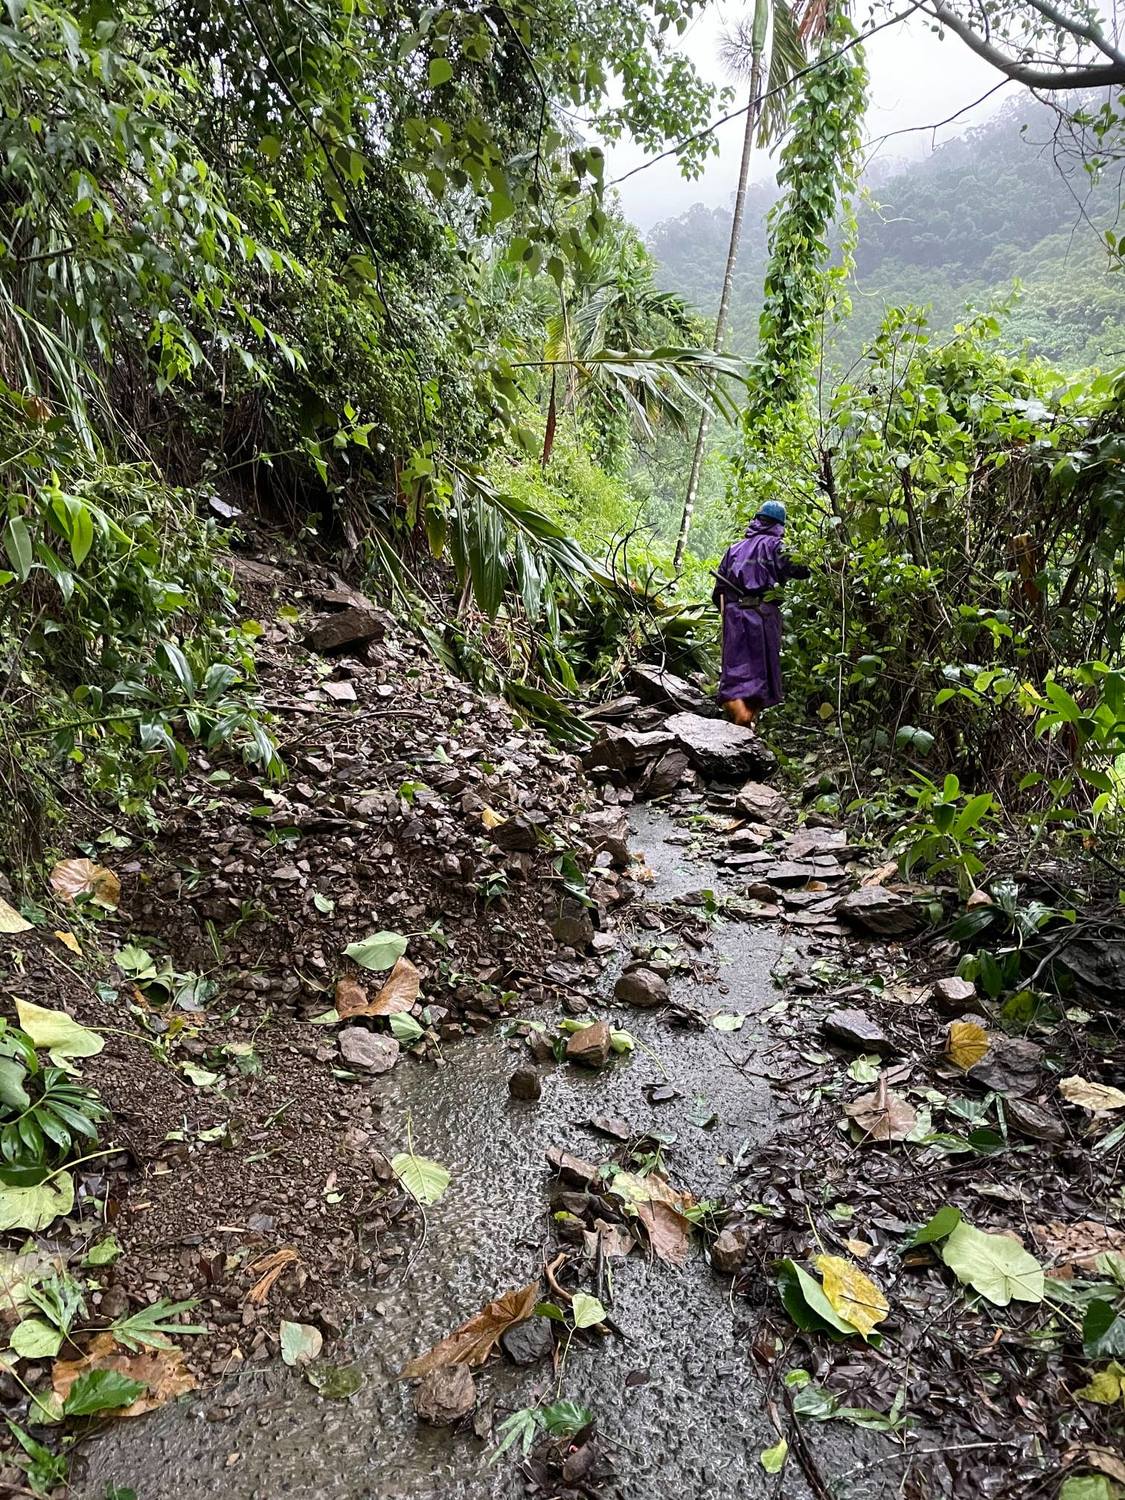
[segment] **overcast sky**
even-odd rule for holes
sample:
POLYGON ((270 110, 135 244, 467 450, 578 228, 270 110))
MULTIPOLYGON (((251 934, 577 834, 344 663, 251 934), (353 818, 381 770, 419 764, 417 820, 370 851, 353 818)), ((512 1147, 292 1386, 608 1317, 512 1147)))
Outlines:
MULTIPOLYGON (((921 156, 933 149, 934 140, 929 130, 897 135, 877 146, 878 138, 890 132, 939 123, 982 96, 1000 80, 997 72, 951 35, 940 41, 917 16, 875 34, 867 45, 870 86, 866 133, 879 154, 901 159, 921 156)), ((744 124, 736 118, 717 132, 721 155, 711 158, 704 176, 691 181, 682 179, 674 159, 658 162, 619 186, 625 212, 642 230, 699 202, 712 206, 728 202, 736 181, 744 124)), ((684 37, 683 46, 705 78, 717 84, 729 83, 719 61, 721 38, 726 27, 749 8, 750 0, 712 0, 684 37)), ((986 119, 1020 90, 1010 84, 936 133, 938 143, 986 119)), ((609 148, 610 177, 616 177, 643 161, 645 156, 632 145, 621 143, 609 148)), ((751 176, 757 180, 772 174, 772 165, 761 156, 751 176)))

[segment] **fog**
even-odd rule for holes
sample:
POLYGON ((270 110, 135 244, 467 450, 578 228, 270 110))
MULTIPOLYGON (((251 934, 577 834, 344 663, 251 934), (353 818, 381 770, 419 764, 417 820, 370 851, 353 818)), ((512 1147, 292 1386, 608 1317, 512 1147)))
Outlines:
MULTIPOLYGON (((941 40, 924 19, 916 15, 874 35, 866 45, 870 77, 870 100, 865 122, 869 159, 911 161, 933 150, 935 144, 982 122, 1021 90, 1016 84, 1003 83, 999 74, 952 35, 941 40)), ((642 230, 699 202, 712 206, 728 202, 736 182, 743 130, 743 121, 738 117, 715 132, 720 154, 710 158, 703 176, 685 181, 674 159, 658 161, 618 185, 625 212, 642 230)), ((706 80, 721 85, 733 83, 720 64, 721 36, 750 6, 733 0, 713 0, 687 31, 682 46, 706 80)), ((609 178, 618 178, 645 162, 645 154, 629 143, 609 145, 609 178)), ((771 176, 775 166, 763 152, 751 172, 753 180, 771 176)))

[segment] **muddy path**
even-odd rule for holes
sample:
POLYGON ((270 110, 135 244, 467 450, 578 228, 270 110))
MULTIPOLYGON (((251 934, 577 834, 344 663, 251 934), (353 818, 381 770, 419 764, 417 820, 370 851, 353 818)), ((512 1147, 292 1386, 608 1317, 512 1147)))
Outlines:
MULTIPOLYGON (((420 1425, 398 1368, 504 1290, 524 1284, 540 1271, 548 1226, 546 1149, 555 1144, 596 1159, 605 1146, 584 1122, 607 1114, 675 1135, 669 1167, 700 1198, 724 1192, 734 1164, 770 1141, 789 1102, 772 1097, 769 1083, 742 1070, 765 1039, 756 1020, 777 998, 771 972, 782 955, 782 937, 775 925, 727 923, 712 933, 717 983, 673 982, 673 995, 749 1017, 738 1036, 672 1028, 660 1012, 609 1011, 638 1038, 638 1050, 623 1064, 600 1073, 547 1068, 540 1102, 510 1100, 506 1081, 523 1053, 503 1029, 446 1048, 444 1067, 402 1066, 386 1079, 382 1120, 389 1140, 411 1131, 416 1149, 447 1164, 453 1181, 443 1200, 428 1210, 425 1241, 416 1245, 399 1283, 372 1295, 348 1343, 366 1384, 350 1402, 322 1400, 301 1377, 277 1364, 249 1370, 205 1398, 173 1405, 138 1423, 123 1423, 86 1446, 83 1477, 73 1493, 100 1500, 110 1484, 133 1488, 140 1500, 188 1500, 220 1494, 232 1500, 291 1495, 357 1500, 361 1497, 508 1497, 525 1493, 511 1455, 489 1464, 489 1442, 420 1425), (647 1103, 644 1086, 668 1082, 681 1097, 660 1106, 647 1103)), ((751 1357, 746 1308, 697 1251, 682 1272, 634 1255, 615 1270, 613 1315, 624 1337, 572 1350, 558 1378, 544 1364, 526 1371, 494 1360, 479 1382, 482 1404, 493 1402, 497 1419, 554 1391, 591 1407, 615 1464, 622 1496, 724 1497, 770 1495, 802 1500, 813 1494, 795 1463, 775 1478, 763 1473, 758 1454, 778 1440, 768 1404, 782 1400, 751 1357)), ((885 1438, 835 1425, 810 1433, 819 1472, 834 1477, 834 1497, 894 1494, 894 1445, 885 1438)), ((633 841, 654 873, 651 898, 663 902, 722 879, 713 864, 688 856, 682 831, 660 813, 640 807, 632 815, 633 841)))

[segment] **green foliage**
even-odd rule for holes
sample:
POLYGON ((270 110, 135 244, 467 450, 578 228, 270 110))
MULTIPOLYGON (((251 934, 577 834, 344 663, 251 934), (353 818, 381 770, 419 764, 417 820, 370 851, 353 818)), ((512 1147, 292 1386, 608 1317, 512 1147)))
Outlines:
POLYGON ((97 1125, 108 1113, 94 1092, 57 1067, 41 1064, 30 1036, 6 1022, 0 1020, 0 1183, 18 1187, 36 1186, 97 1139, 97 1125))
POLYGON ((773 420, 806 395, 813 375, 821 324, 842 273, 828 270, 830 253, 829 235, 842 202, 854 190, 866 89, 866 72, 861 49, 841 50, 856 34, 842 12, 832 13, 818 57, 819 66, 805 77, 792 112, 792 133, 781 154, 778 182, 782 197, 769 216, 769 249, 752 392, 745 419, 751 430, 769 413, 773 420))
POLYGON ((991 793, 964 794, 956 775, 949 773, 940 789, 933 781, 916 773, 915 816, 902 832, 906 845, 901 863, 904 874, 919 868, 933 876, 953 874, 963 895, 968 895, 976 886, 984 865, 977 851, 988 840, 988 825, 994 814, 994 799, 991 793))

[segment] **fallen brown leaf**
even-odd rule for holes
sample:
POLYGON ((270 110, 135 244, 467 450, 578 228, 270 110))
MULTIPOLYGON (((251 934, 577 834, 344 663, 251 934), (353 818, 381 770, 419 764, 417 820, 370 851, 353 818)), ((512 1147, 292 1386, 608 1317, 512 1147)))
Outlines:
POLYGON ((369 999, 365 988, 351 977, 343 977, 337 983, 335 993, 335 1009, 342 1020, 358 1016, 385 1017, 410 1011, 420 992, 421 975, 419 970, 406 958, 400 958, 395 964, 389 976, 374 999, 369 999))
POLYGON ((664 1262, 673 1265, 682 1265, 687 1257, 692 1226, 686 1211, 696 1206, 696 1200, 687 1192, 676 1188, 656 1172, 641 1176, 626 1172, 618 1172, 610 1183, 610 1191, 633 1209, 637 1220, 645 1229, 653 1253, 664 1262))
POLYGON ((917 1113, 906 1100, 888 1089, 885 1075, 881 1075, 877 1089, 844 1106, 844 1112, 856 1123, 869 1139, 879 1141, 900 1141, 906 1139, 917 1123, 917 1113))
POLYGON ((96 1335, 81 1360, 56 1362, 52 1370, 52 1383, 54 1391, 61 1401, 65 1401, 75 1381, 86 1372, 93 1370, 112 1370, 147 1386, 146 1393, 128 1406, 105 1413, 115 1418, 129 1418, 142 1415, 196 1388, 197 1381, 185 1368, 183 1350, 177 1347, 139 1353, 122 1352, 109 1332, 96 1335))
POLYGON ((259 1273, 261 1277, 248 1294, 246 1300, 253 1305, 260 1306, 265 1304, 274 1284, 285 1270, 301 1259, 294 1248, 286 1246, 255 1262, 250 1269, 259 1273))
POLYGON ((60 943, 79 956, 83 953, 77 938, 73 933, 63 930, 55 930, 53 934, 60 943))
POLYGON ((1097 1257, 1107 1253, 1125 1254, 1125 1232, 1093 1220, 1083 1220, 1070 1224, 1055 1221, 1031 1226, 1031 1232, 1039 1248, 1053 1260, 1047 1271, 1053 1276, 1069 1280, 1074 1274, 1094 1273, 1097 1269, 1097 1257))
POLYGON ((1094 1113, 1125 1108, 1125 1092, 1117 1088, 1084 1079, 1079 1076, 1072 1076, 1059 1081, 1059 1091, 1066 1100, 1094 1113))
POLYGON ((884 884, 898 873, 898 860, 892 860, 872 870, 862 877, 860 883, 863 887, 880 885, 884 884))
POLYGON ((86 857, 59 861, 51 872, 50 883, 53 891, 63 903, 71 904, 81 895, 89 894, 93 903, 107 909, 115 909, 119 904, 121 889, 118 877, 106 867, 95 863, 86 857))
POLYGON ((401 1371, 401 1378, 416 1379, 442 1367, 460 1364, 476 1368, 485 1362, 506 1330, 529 1319, 539 1298, 539 1284, 537 1280, 520 1289, 509 1290, 490 1303, 431 1349, 408 1363, 401 1371))

